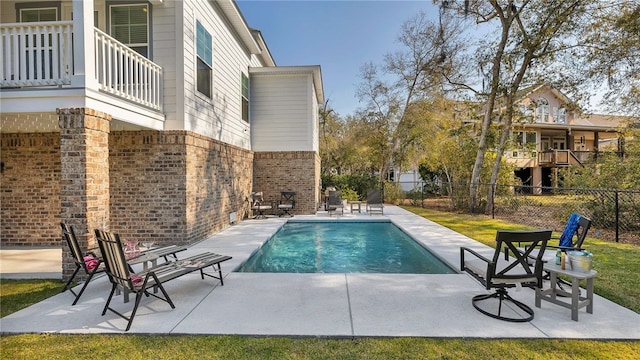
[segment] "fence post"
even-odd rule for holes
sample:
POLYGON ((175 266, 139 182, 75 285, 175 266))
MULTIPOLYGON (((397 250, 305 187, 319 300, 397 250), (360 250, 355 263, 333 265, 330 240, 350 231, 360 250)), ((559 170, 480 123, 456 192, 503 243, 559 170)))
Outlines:
POLYGON ((619 243, 619 192, 616 188, 615 193, 615 241, 619 243))

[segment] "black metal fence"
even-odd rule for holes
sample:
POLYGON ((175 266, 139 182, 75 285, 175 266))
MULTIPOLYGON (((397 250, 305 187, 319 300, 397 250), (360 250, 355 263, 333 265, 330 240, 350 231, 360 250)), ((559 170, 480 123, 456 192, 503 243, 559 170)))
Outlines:
MULTIPOLYGON (((493 206, 489 213, 492 217, 539 228, 548 228, 561 232, 570 214, 576 212, 588 217, 593 221, 588 235, 611 241, 640 244, 640 190, 593 189, 587 188, 558 188, 523 186, 511 186, 495 185, 493 206)), ((394 191, 385 191, 385 201, 444 210, 464 211, 468 209, 468 185, 457 185, 444 183, 436 185, 419 182, 413 183, 403 182, 396 184, 394 191)), ((479 190, 481 197, 481 205, 485 204, 489 185, 483 183, 479 190)))

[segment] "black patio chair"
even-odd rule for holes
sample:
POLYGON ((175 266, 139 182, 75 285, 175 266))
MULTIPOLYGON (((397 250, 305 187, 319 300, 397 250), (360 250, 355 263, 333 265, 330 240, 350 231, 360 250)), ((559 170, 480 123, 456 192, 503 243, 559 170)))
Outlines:
POLYGON ((72 226, 62 222, 60 223, 64 237, 70 250, 76 268, 73 274, 67 282, 61 292, 68 290, 76 296, 72 304, 72 305, 76 305, 92 278, 97 274, 105 272, 105 268, 100 257, 95 252, 91 250, 83 252, 78 241, 72 226), (85 273, 87 277, 81 289, 78 293, 75 293, 71 287, 73 281, 81 270, 85 273))
MULTIPOLYGON (((135 315, 143 294, 147 296, 152 296, 166 302, 174 309, 174 305, 155 272, 158 268, 153 268, 144 274, 139 275, 132 273, 126 259, 125 255, 119 235, 96 229, 95 233, 105 266, 105 271, 109 278, 112 284, 112 288, 102 313, 103 317, 109 310, 128 321, 125 332, 129 330, 135 315), (126 291, 136 294, 135 302, 131 315, 128 317, 113 308, 109 307, 114 294, 119 287, 121 287, 126 291), (148 291, 149 288, 159 289, 162 293, 164 297, 158 296, 148 291)), ((167 265, 159 267, 166 269, 167 265)))
POLYGON ((340 191, 329 191, 328 197, 327 200, 327 210, 330 216, 338 211, 343 215, 344 215, 344 206, 340 191))
POLYGON ((470 249, 465 247, 460 248, 461 270, 466 272, 485 286, 487 290, 496 290, 492 293, 473 296, 472 300, 473 306, 482 313, 497 319, 515 322, 526 322, 532 320, 534 316, 533 310, 525 304, 513 298, 508 294, 507 289, 519 286, 532 288, 541 287, 542 283, 543 262, 542 257, 548 241, 552 235, 552 230, 518 231, 511 231, 499 230, 496 236, 496 246, 493 258, 489 259, 470 249), (517 312, 512 316, 503 315, 502 306, 507 300, 523 311, 527 315, 522 316, 517 312), (497 311, 490 311, 480 306, 481 302, 491 299, 498 299, 497 311), (508 260, 503 258, 501 254, 506 247, 514 256, 508 260), (524 244, 530 245, 522 252, 517 249, 517 244, 524 244), (534 249, 539 249, 536 256, 531 255, 534 249), (466 258, 465 254, 474 255, 466 258))
POLYGON ((378 189, 369 189, 367 192, 367 201, 366 206, 367 212, 370 216, 374 213, 384 214, 383 213, 384 206, 382 196, 382 191, 378 189))
MULTIPOLYGON (((555 261, 556 252, 559 250, 564 253, 568 251, 580 250, 584 250, 583 244, 586 238, 587 233, 590 228, 592 221, 585 216, 575 213, 571 213, 560 237, 552 237, 547 245, 546 250, 543 255, 543 261, 555 261)), ((560 289, 564 290, 564 286, 571 286, 570 283, 557 276, 557 284, 560 289)), ((546 271, 542 279, 549 280, 551 275, 546 271)), ((522 252, 524 249, 522 244, 518 244, 518 251, 522 252)), ((508 251, 505 249, 505 259, 508 259, 508 251)), ((535 255, 537 250, 534 250, 531 254, 535 255)))
POLYGON ((282 211, 280 217, 286 216, 287 217, 293 217, 293 214, 289 213, 295 208, 295 197, 296 193, 292 191, 281 191, 281 198, 278 203, 278 209, 282 211))

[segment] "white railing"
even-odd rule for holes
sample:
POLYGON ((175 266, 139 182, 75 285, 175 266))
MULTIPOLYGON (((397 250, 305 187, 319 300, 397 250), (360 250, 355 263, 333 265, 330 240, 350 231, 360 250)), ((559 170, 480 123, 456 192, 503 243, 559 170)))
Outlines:
POLYGON ((162 68, 102 31, 95 28, 96 80, 98 80, 100 90, 117 96, 147 107, 160 111, 162 110, 162 85, 163 79, 162 68))
POLYGON ((73 65, 72 60, 72 34, 73 24, 70 20, 65 22, 48 22, 1 24, 0 29, 0 51, 2 55, 0 59, 0 86, 5 87, 67 85, 71 83, 73 65))
MULTIPOLYGON (((73 22, 69 21, 59 22, 15 23, 0 25, 0 87, 34 87, 71 85, 73 74, 73 22)), ((163 73, 161 67, 100 30, 95 28, 95 77, 98 83, 99 90, 158 111, 162 111, 162 102, 163 73)))

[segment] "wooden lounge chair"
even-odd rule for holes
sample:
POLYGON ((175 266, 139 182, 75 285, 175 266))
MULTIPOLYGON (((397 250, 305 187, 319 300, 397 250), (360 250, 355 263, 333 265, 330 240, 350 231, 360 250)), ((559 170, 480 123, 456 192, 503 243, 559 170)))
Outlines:
POLYGON ((132 323, 143 294, 147 296, 153 296, 168 303, 173 310, 175 306, 164 288, 163 283, 195 271, 199 270, 202 278, 206 275, 220 280, 221 286, 224 286, 220 263, 232 257, 207 252, 151 268, 147 271, 136 274, 132 272, 126 260, 125 255, 119 235, 100 230, 95 230, 96 235, 105 265, 105 270, 112 284, 112 288, 102 313, 103 317, 109 310, 128 321, 125 332, 130 329, 132 323), (109 306, 114 294, 118 288, 123 288, 127 292, 136 294, 135 302, 130 316, 128 317, 109 306), (218 276, 204 273, 204 269, 211 265, 218 272, 218 276), (161 290, 162 296, 156 296, 157 290, 161 290), (153 293, 148 291, 153 288, 153 293))
POLYGON ((94 275, 104 272, 105 268, 100 257, 94 252, 90 250, 85 252, 83 252, 76 237, 73 227, 65 223, 60 223, 63 235, 71 252, 72 257, 76 267, 75 271, 65 285, 62 291, 64 293, 67 289, 76 296, 72 304, 72 305, 76 305, 94 275), (81 270, 85 273, 87 277, 81 289, 78 293, 75 293, 70 286, 78 274, 81 270))
POLYGON ((520 287, 540 288, 542 284, 543 263, 542 258, 546 245, 552 234, 552 230, 520 231, 509 231, 499 230, 496 236, 496 247, 492 260, 466 247, 460 247, 460 254, 461 270, 469 274, 485 286, 487 290, 495 289, 494 293, 473 296, 472 303, 477 310, 484 314, 497 319, 514 322, 526 322, 532 320, 534 316, 533 310, 525 304, 513 298, 508 294, 507 288, 520 287), (519 309, 523 312, 523 316, 517 312, 511 316, 504 315, 502 311, 504 302, 509 302, 516 306, 511 310, 519 309), (481 307, 481 302, 492 299, 498 299, 497 311, 492 311, 485 304, 481 307), (501 255, 504 247, 514 254, 512 259, 503 259, 501 255), (517 251, 517 244, 528 243, 525 252, 517 251), (540 249, 532 261, 531 253, 535 248, 540 249))

